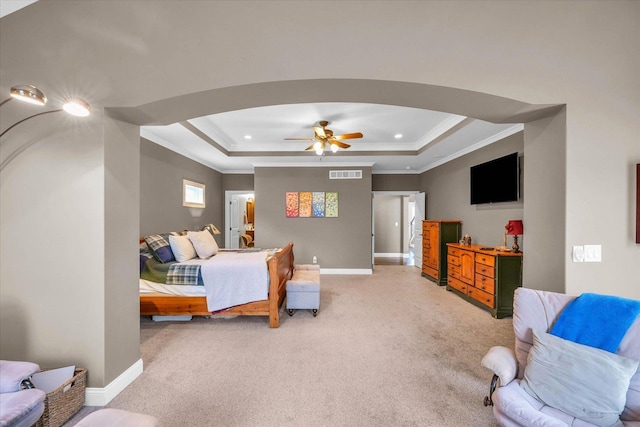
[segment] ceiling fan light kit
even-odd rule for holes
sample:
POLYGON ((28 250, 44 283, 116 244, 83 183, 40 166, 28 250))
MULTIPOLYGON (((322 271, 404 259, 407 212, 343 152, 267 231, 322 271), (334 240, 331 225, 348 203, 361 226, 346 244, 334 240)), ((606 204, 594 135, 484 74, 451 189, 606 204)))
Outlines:
POLYGON ((302 140, 315 141, 313 144, 306 148, 306 150, 314 149, 317 155, 323 155, 327 147, 335 154, 339 148, 347 149, 351 145, 341 142, 341 140, 362 138, 363 134, 359 132, 334 136, 333 131, 325 127, 330 123, 327 121, 320 121, 318 126, 313 127, 315 134, 313 138, 285 138, 285 140, 302 140))

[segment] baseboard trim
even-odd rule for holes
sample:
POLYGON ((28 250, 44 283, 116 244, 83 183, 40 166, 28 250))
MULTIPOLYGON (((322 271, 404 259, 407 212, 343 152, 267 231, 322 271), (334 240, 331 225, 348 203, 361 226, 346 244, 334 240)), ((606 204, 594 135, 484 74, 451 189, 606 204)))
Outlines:
POLYGON ((321 274, 332 275, 344 274, 345 275, 370 275, 373 273, 372 269, 343 269, 325 268, 321 268, 320 271, 321 274))
POLYGON ((104 388, 86 388, 85 393, 85 401, 84 406, 105 406, 114 398, 137 378, 143 371, 143 363, 142 359, 140 359, 104 388))
POLYGON ((386 258, 387 257, 399 257, 408 258, 409 256, 409 254, 401 253, 374 253, 374 257, 386 258))

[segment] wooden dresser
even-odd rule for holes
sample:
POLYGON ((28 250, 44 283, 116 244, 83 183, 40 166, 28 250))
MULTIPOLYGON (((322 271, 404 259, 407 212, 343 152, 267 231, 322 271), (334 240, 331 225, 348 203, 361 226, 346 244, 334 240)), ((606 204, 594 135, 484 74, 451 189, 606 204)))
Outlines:
POLYGON ((447 243, 460 241, 461 231, 461 221, 441 220, 424 220, 422 227, 423 232, 422 239, 422 275, 442 286, 447 284, 447 243))
POLYGON ((447 289, 453 291, 468 301, 478 306, 489 310, 494 317, 501 318, 513 315, 513 295, 516 288, 522 286, 522 253, 503 252, 477 245, 461 245, 457 243, 448 243, 448 278, 447 289))

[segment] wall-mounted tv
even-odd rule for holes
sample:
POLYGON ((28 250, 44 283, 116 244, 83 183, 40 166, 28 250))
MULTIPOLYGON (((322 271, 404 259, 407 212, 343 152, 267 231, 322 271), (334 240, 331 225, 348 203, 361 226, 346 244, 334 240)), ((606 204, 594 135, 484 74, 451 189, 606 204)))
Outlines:
POLYGON ((484 163, 470 167, 470 201, 472 205, 480 204, 517 201, 519 194, 519 171, 518 152, 484 163))

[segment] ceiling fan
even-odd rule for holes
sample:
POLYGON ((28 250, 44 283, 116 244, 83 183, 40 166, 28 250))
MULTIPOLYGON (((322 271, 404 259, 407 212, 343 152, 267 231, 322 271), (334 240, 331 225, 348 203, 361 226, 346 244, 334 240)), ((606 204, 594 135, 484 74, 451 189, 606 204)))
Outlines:
POLYGON ((313 127, 315 134, 313 138, 285 138, 285 140, 304 140, 315 141, 313 144, 305 149, 307 150, 315 149, 317 155, 322 155, 327 148, 327 144, 333 153, 337 152, 339 148, 347 149, 351 145, 340 141, 342 140, 362 138, 363 134, 359 132, 339 135, 334 135, 332 130, 325 128, 330 123, 327 121, 319 121, 319 126, 315 126, 313 127))

